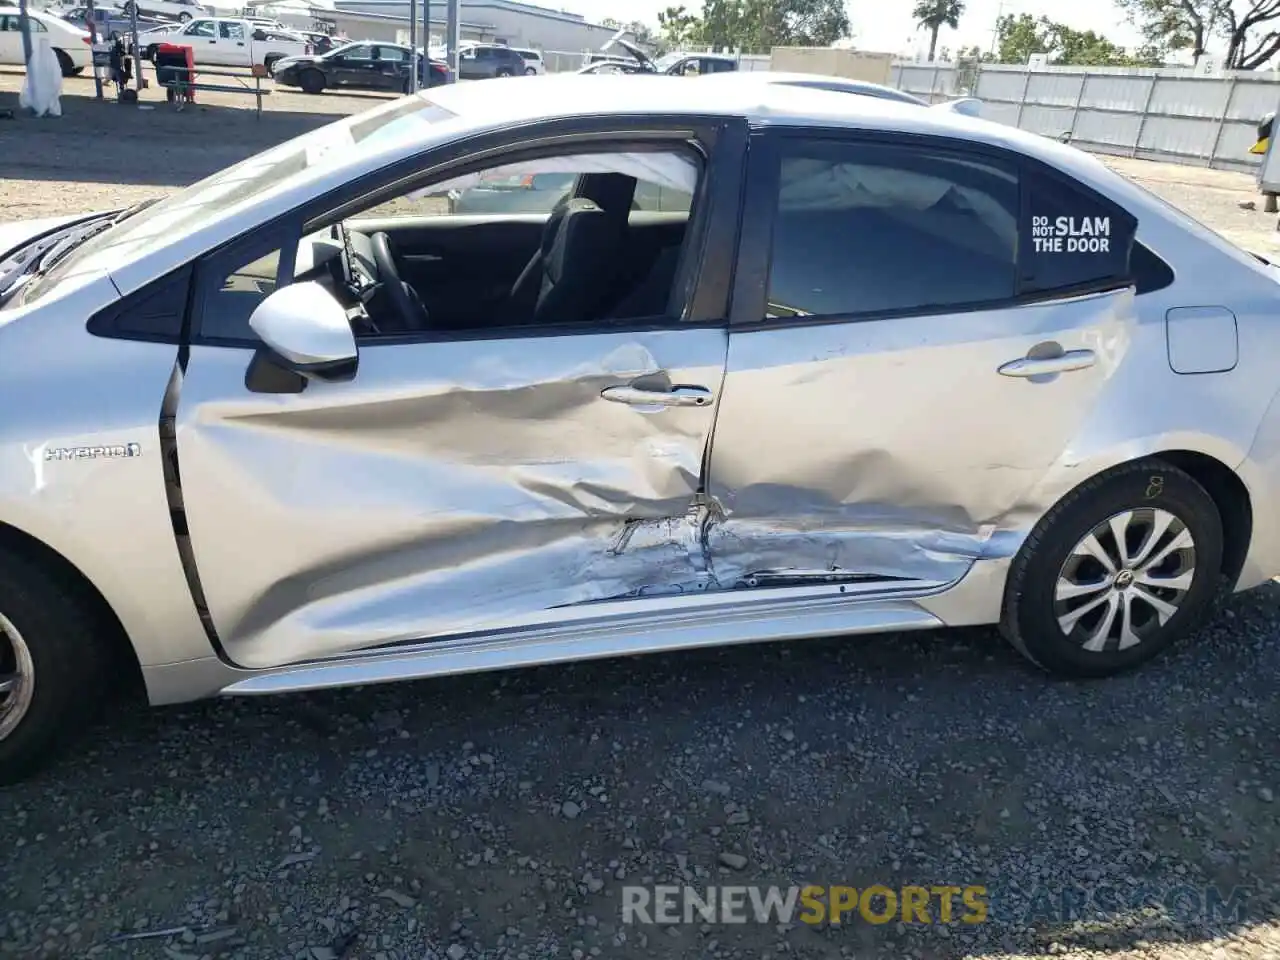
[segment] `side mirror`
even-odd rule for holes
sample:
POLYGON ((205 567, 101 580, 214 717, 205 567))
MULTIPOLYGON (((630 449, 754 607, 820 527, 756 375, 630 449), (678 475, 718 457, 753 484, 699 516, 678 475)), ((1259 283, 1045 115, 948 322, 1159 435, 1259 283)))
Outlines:
POLYGON ((276 290, 255 308, 249 320, 250 326, 263 342, 250 365, 245 385, 253 392, 300 393, 308 380, 339 382, 353 380, 358 366, 358 348, 345 310, 325 288, 314 282, 302 282, 276 290))

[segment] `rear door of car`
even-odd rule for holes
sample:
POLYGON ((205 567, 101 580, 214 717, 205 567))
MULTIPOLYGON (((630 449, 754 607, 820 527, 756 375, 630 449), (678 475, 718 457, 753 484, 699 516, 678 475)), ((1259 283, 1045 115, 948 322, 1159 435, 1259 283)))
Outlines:
POLYGON ((374 49, 374 56, 376 67, 369 79, 373 89, 392 90, 398 91, 403 89, 405 81, 410 75, 408 60, 409 53, 407 49, 388 45, 377 45, 374 49))
POLYGON ((20 64, 24 63, 22 42, 20 28, 20 18, 14 14, 0 14, 0 62, 8 64, 20 64))
POLYGON ((234 20, 219 20, 218 25, 218 39, 214 48, 220 64, 232 66, 247 66, 251 64, 250 38, 247 29, 250 25, 242 21, 234 20))
POLYGON ((735 290, 728 365, 710 463, 709 492, 725 517, 708 539, 717 578, 763 584, 789 578, 869 577, 917 583, 955 581, 983 553, 1001 549, 999 534, 1035 520, 1021 513, 1028 494, 1069 447, 1126 350, 1135 319, 1128 259, 1137 223, 1128 213, 1065 175, 1012 154, 946 139, 764 130, 752 138, 746 221, 735 290))

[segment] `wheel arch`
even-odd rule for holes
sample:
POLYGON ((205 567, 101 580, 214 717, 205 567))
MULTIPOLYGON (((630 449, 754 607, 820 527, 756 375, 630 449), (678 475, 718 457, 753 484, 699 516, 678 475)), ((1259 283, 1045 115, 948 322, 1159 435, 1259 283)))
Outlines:
POLYGON ((127 681, 121 689, 132 697, 145 698, 142 668, 137 653, 120 618, 101 590, 84 572, 59 551, 38 538, 11 524, 0 520, 0 550, 41 568, 67 587, 89 610, 107 645, 113 665, 119 667, 127 681))
POLYGON ((1233 589, 1240 578, 1252 541, 1253 525, 1253 503, 1248 487, 1236 472, 1222 461, 1206 453, 1184 449, 1169 449, 1152 454, 1189 474, 1205 489, 1217 507, 1223 528, 1222 576, 1228 589, 1233 589))

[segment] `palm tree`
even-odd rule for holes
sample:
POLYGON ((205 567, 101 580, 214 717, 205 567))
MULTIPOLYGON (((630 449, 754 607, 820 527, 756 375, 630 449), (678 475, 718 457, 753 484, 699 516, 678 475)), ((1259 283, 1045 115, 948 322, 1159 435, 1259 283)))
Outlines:
POLYGON ((929 61, 933 61, 935 55, 939 31, 944 25, 954 29, 958 28, 959 19, 963 15, 965 6, 964 0, 918 0, 913 10, 913 16, 917 25, 930 31, 929 61))

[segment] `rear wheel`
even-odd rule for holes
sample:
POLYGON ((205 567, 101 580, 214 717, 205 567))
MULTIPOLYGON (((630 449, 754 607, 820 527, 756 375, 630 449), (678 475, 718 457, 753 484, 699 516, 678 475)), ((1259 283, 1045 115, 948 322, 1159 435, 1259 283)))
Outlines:
POLYGON ((325 88, 326 84, 324 75, 320 71, 313 69, 308 69, 301 74, 299 78, 299 84, 303 91, 309 94, 320 94, 325 88))
POLYGON ((54 52, 56 56, 60 71, 63 77, 70 77, 79 72, 68 54, 63 50, 55 48, 54 52))
POLYGON ((1041 520, 1014 561, 1006 588, 1002 631, 1020 652, 1049 672, 1076 677, 1102 677, 1122 672, 1150 660, 1200 626, 1211 609, 1220 589, 1223 536, 1221 519, 1212 498, 1189 474, 1155 458, 1129 464, 1097 477, 1073 491, 1041 520))
POLYGON ((268 76, 274 76, 276 62, 277 63, 282 57, 278 55, 268 55, 264 60, 264 66, 267 72, 268 76))
POLYGON ((506 67, 502 67, 497 70, 496 75, 498 77, 509 77, 513 76, 511 69, 506 67))
POLYGON ((184 12, 178 15, 178 21, 182 23, 187 23, 192 19, 191 14, 184 12))
POLYGON ((110 681, 109 658, 93 611, 75 586, 40 564, 10 555, 0 557, 0 784, 14 782, 30 774, 45 763, 55 749, 81 729, 99 705, 110 681))
POLYGON ((533 76, 537 75, 537 70, 532 67, 527 67, 525 70, 525 75, 529 76, 533 76))

